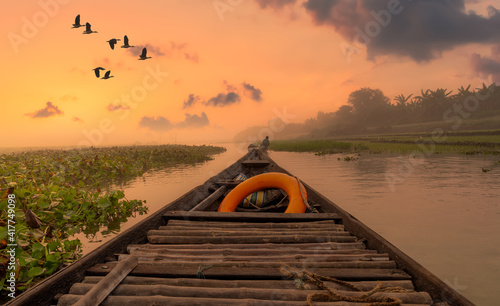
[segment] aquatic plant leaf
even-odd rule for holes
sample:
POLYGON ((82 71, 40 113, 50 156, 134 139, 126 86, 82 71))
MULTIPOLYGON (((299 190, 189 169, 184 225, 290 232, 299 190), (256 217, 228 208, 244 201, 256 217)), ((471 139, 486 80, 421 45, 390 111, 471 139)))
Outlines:
POLYGON ((74 211, 69 211, 67 212, 63 215, 64 220, 65 219, 66 220, 70 220, 71 218, 75 213, 74 211))
POLYGON ((0 240, 7 238, 8 234, 8 230, 7 227, 0 227, 0 240))
POLYGON ((40 239, 44 237, 45 235, 45 233, 39 229, 31 229, 30 232, 33 237, 37 239, 40 239))
POLYGON ((40 267, 37 266, 32 268, 28 271, 28 276, 31 278, 38 276, 44 273, 44 269, 40 267))
POLYGON ((101 198, 98 203, 98 207, 102 209, 105 209, 111 205, 111 204, 110 200, 109 200, 105 198, 101 198))
POLYGON ((18 246, 22 248, 25 248, 29 246, 30 244, 31 243, 25 240, 18 239, 17 242, 18 246))

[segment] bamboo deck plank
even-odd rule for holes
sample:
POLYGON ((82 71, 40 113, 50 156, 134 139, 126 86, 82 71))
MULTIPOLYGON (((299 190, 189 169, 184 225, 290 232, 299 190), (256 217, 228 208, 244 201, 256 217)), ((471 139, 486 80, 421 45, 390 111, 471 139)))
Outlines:
POLYGON ((148 232, 148 236, 206 236, 210 237, 223 236, 264 236, 268 235, 277 236, 302 235, 305 236, 309 235, 318 236, 352 236, 348 231, 340 231, 308 230, 301 229, 297 230, 277 230, 279 231, 272 230, 264 231, 259 229, 255 230, 243 230, 243 231, 219 229, 191 230, 179 230, 165 229, 163 230, 152 230, 148 232))
MULTIPOLYGON (((338 268, 307 268, 310 272, 333 277, 345 280, 406 280, 411 278, 403 270, 397 269, 380 269, 338 268)), ((283 275, 278 266, 265 268, 252 266, 251 267, 239 266, 225 266, 218 263, 214 263, 207 269, 201 272, 207 278, 236 279, 282 279, 283 275)), ((191 264, 181 265, 177 263, 169 264, 165 264, 150 262, 139 262, 138 266, 129 275, 138 276, 152 276, 175 277, 198 277, 200 268, 202 269, 204 265, 195 265, 191 264)), ((117 262, 109 262, 104 264, 97 264, 87 270, 87 275, 105 275, 116 266, 117 262)))
MULTIPOLYGON (((202 298, 227 298, 269 300, 296 301, 305 301, 308 295, 314 293, 321 293, 324 291, 318 290, 275 289, 253 288, 211 288, 199 287, 195 288, 191 287, 163 285, 120 285, 110 294, 118 296, 160 296, 179 297, 202 298)), ((404 303, 421 304, 429 304, 433 301, 427 292, 411 292, 399 293, 379 292, 372 295, 375 297, 392 297, 397 298, 404 303)), ((94 284, 76 283, 70 290, 69 294, 80 295, 84 295, 94 287, 94 284)), ((344 296, 355 297, 365 294, 365 292, 338 290, 337 293, 344 296)))
POLYGON ((330 225, 329 224, 312 226, 299 226, 301 225, 293 226, 276 226, 269 224, 263 223, 267 225, 261 227, 257 225, 253 226, 247 225, 249 226, 241 227, 229 225, 225 226, 210 225, 204 226, 195 225, 191 226, 187 225, 172 225, 162 226, 157 229, 160 230, 216 230, 239 231, 253 231, 257 229, 262 231, 273 232, 277 232, 290 230, 299 231, 345 231, 344 226, 340 224, 330 225))
POLYGON ((313 255, 351 255, 374 254, 378 254, 377 251, 362 249, 351 249, 329 250, 309 250, 305 249, 295 250, 265 249, 202 249, 198 250, 194 249, 177 249, 171 250, 165 247, 165 245, 160 245, 165 248, 137 248, 129 249, 129 254, 146 255, 155 255, 188 256, 253 256, 282 256, 285 254, 292 256, 303 256, 305 257, 313 255))
MULTIPOLYGON (((238 261, 245 262, 262 262, 279 261, 316 262, 352 261, 389 261, 389 258, 387 254, 377 254, 373 253, 357 254, 295 254, 295 255, 287 253, 267 255, 257 254, 253 256, 248 256, 244 255, 240 256, 236 255, 216 254, 211 255, 201 254, 197 254, 193 255, 189 254, 184 254, 180 257, 179 254, 168 255, 162 254, 156 254, 148 252, 134 252, 130 254, 143 259, 144 260, 158 260, 181 261, 221 261, 234 262, 238 261)), ((128 254, 118 254, 119 259, 128 257, 128 254)))
POLYGON ((183 256, 195 256, 199 255, 210 256, 264 256, 285 255, 283 254, 298 256, 302 256, 306 257, 312 255, 347 255, 370 254, 377 254, 377 251, 363 249, 317 250, 309 250, 305 249, 297 250, 263 249, 202 249, 198 250, 194 249, 177 249, 171 250, 165 247, 165 245, 160 245, 164 248, 137 248, 129 249, 129 254, 146 255, 152 255, 156 254, 160 255, 183 256))
MULTIPOLYGON (((138 259, 134 256, 131 256, 118 263, 115 269, 109 273, 95 285, 93 285, 86 290, 83 294, 84 296, 75 303, 74 306, 91 306, 98 305, 112 292, 116 290, 120 282, 127 276, 130 271, 136 267, 138 263, 138 259)), ((72 288, 79 285, 77 282, 72 288)), ((70 291, 71 294, 71 288, 70 291)))
POLYGON ((261 212, 257 213, 243 212, 226 212, 204 211, 171 211, 163 213, 163 215, 167 220, 174 219, 201 221, 207 220, 211 221, 250 222, 288 222, 311 221, 332 220, 340 222, 341 220, 340 216, 335 213, 293 213, 289 214, 279 213, 267 213, 261 212))
POLYGON ((168 257, 158 256, 144 256, 121 254, 119 256, 119 260, 123 260, 131 256, 137 257, 141 263, 151 263, 156 265, 162 269, 168 269, 176 266, 197 268, 204 265, 210 265, 216 267, 224 267, 233 268, 237 267, 246 268, 279 268, 283 265, 287 265, 304 268, 351 268, 382 269, 395 269, 396 265, 395 262, 388 260, 361 260, 339 261, 307 261, 289 260, 271 261, 268 259, 262 259, 262 261, 244 261, 240 260, 230 261, 225 261, 218 259, 187 260, 183 258, 177 258, 176 260, 172 260, 168 257))
MULTIPOLYGON (((340 243, 336 242, 316 243, 290 243, 274 244, 270 243, 252 244, 217 244, 201 243, 197 245, 189 244, 185 244, 165 245, 145 243, 146 244, 132 244, 128 246, 128 250, 137 248, 146 249, 163 249, 167 250, 188 249, 207 249, 216 250, 220 249, 235 250, 236 246, 238 250, 245 249, 252 249, 275 250, 328 250, 332 251, 341 250, 362 249, 366 250, 364 243, 360 241, 355 242, 348 242, 340 243)), ((370 250, 370 252, 374 252, 374 250, 370 250)))
MULTIPOLYGON (((209 279, 187 278, 171 278, 151 277, 127 276, 120 284, 151 285, 158 285, 160 284, 176 286, 206 287, 213 288, 241 288, 239 287, 254 288, 281 289, 295 289, 297 288, 293 280, 225 280, 209 279)), ((371 290, 381 283, 385 287, 399 287, 410 290, 415 290, 411 280, 387 280, 385 281, 364 281, 350 282, 364 291, 371 290)), ((94 284, 101 280, 104 276, 86 276, 82 282, 94 284)), ((326 280, 325 285, 333 289, 339 290, 344 290, 347 288, 343 285, 327 281, 326 280)), ((317 289, 315 285, 310 284, 311 289, 317 289)))
POLYGON ((245 244, 278 243, 303 243, 326 242, 354 242, 358 239, 354 236, 327 236, 305 235, 288 235, 276 236, 272 235, 248 236, 224 236, 216 237, 194 236, 166 236, 148 235, 148 240, 150 243, 165 244, 198 244, 201 242, 208 243, 233 244, 237 244, 241 243, 245 244))
POLYGON ((280 223, 270 222, 235 222, 225 221, 227 222, 219 221, 200 221, 184 220, 172 219, 168 221, 167 226, 183 226, 191 228, 200 227, 225 227, 223 228, 231 227, 244 228, 248 227, 253 228, 257 227, 262 228, 306 228, 311 227, 316 228, 324 226, 345 227, 341 224, 334 223, 334 220, 309 221, 280 223))
MULTIPOLYGON (((148 297, 117 296, 109 296, 100 306, 135 306, 144 304, 149 305, 188 306, 239 306, 243 305, 248 306, 304 306, 306 301, 290 301, 268 300, 242 299, 201 298, 177 297, 152 296, 148 297)), ((59 299, 58 306, 70 306, 77 302, 82 297, 79 295, 72 295, 68 294, 63 296, 59 299)), ((314 306, 366 306, 366 303, 338 302, 314 302, 314 306)), ((419 306, 430 305, 426 303, 427 304, 402 304, 402 306, 419 306)))

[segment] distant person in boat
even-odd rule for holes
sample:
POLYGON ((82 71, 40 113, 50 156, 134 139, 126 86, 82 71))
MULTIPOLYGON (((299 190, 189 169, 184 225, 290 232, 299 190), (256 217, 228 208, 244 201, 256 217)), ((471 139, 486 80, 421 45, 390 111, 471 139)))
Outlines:
POLYGON ((265 136, 267 137, 262 141, 260 148, 264 151, 268 151, 267 150, 270 144, 269 140, 269 136, 265 136))

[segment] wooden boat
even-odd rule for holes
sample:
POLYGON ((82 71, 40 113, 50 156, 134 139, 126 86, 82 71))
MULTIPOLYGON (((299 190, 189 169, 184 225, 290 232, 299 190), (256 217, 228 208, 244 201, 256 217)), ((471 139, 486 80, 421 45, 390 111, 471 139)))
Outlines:
POLYGON ((97 249, 9 302, 9 305, 72 305, 78 301, 83 305, 104 305, 305 305, 308 298, 316 305, 365 305, 375 298, 382 298, 390 305, 431 305, 475 305, 379 235, 303 182, 312 212, 294 213, 271 212, 217 212, 218 207, 226 193, 237 184, 233 179, 241 173, 251 176, 268 171, 290 174, 259 150, 252 150, 231 166, 97 249))

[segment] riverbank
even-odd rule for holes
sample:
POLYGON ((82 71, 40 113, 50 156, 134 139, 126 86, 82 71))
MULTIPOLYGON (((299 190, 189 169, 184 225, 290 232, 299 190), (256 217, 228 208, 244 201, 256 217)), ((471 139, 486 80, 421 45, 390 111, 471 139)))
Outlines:
POLYGON ((382 134, 378 135, 347 137, 331 139, 276 140, 272 141, 270 146, 270 150, 278 151, 299 152, 313 152, 318 155, 341 153, 357 153, 366 152, 375 154, 384 152, 406 154, 411 154, 424 153, 429 154, 450 153, 465 154, 469 155, 476 154, 500 154, 500 132, 496 131, 489 132, 481 131, 471 132, 458 134, 450 133, 446 134, 442 133, 398 134, 382 134))

